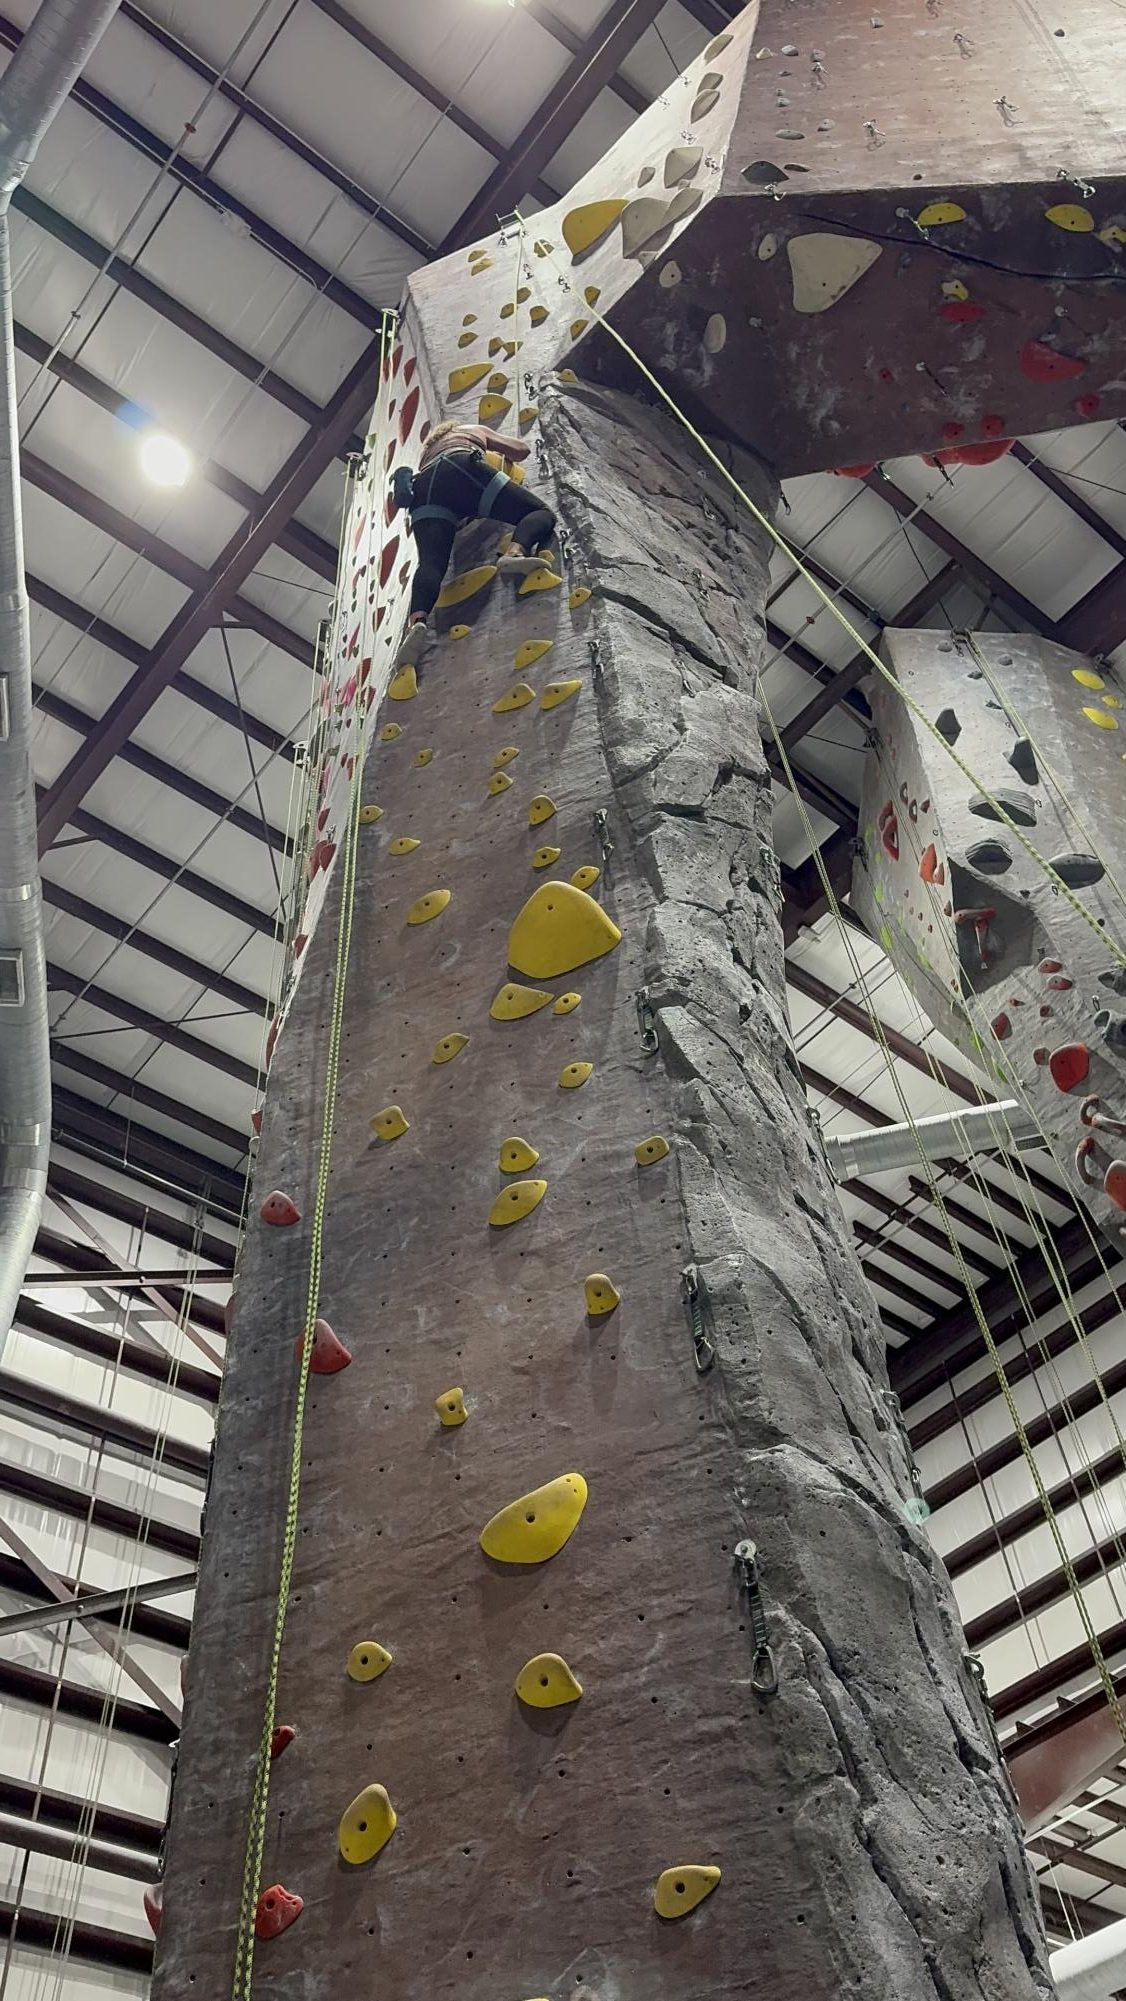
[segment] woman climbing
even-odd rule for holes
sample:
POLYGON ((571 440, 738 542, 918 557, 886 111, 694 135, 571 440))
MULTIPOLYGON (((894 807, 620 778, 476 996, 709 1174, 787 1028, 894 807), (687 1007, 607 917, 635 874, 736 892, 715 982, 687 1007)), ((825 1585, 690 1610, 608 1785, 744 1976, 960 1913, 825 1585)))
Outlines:
POLYGON ((497 559, 498 574, 522 577, 550 565, 550 558, 542 553, 555 528, 555 515, 542 499, 487 463, 486 451, 513 463, 524 460, 531 450, 527 442, 497 433, 486 426, 447 421, 434 426, 425 443, 418 471, 412 477, 409 507, 418 560, 406 626, 395 657, 395 667, 417 663, 428 639, 427 619, 440 592, 458 529, 471 518, 492 519, 513 529, 509 551, 497 559))

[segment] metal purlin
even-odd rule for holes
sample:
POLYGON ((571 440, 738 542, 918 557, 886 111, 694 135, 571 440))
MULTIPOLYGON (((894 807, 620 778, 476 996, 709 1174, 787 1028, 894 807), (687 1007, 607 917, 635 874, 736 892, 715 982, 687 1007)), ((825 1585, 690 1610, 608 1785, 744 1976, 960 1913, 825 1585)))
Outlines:
MULTIPOLYGON (((343 871, 326 1066, 324 1105, 318 1159, 303 1340, 294 1423, 285 1524, 263 1717, 249 1817, 239 1909, 232 1986, 233 2001, 250 2001, 254 1958, 256 1913, 264 1850, 279 1666, 292 1578, 300 1495, 303 1432, 310 1359, 322 1274, 324 1217, 331 1166, 334 1121, 346 984, 352 934, 360 805, 368 731, 358 734, 343 857, 343 871)), ((378 402, 389 401, 389 372, 385 368, 395 316, 385 314, 381 337, 378 402)), ((372 442, 374 451, 382 441, 378 420, 372 442)), ((373 509, 372 527, 382 515, 373 509)), ((341 542, 349 531, 345 520, 341 542)))
MULTIPOLYGON (((825 590, 767 515, 759 508, 626 339, 595 306, 593 315, 638 369, 691 438, 713 464, 769 538, 780 548, 884 679, 894 686, 914 715, 943 748, 975 790, 980 791, 1040 869, 1099 938, 1103 949, 1109 948, 1126 967, 1126 953, 1103 932, 1069 888, 906 691, 825 590)), ((1056 1549, 1115 1723, 1126 1744, 1126 1716, 1022 1420, 996 1340, 984 1314, 924 1147, 917 1139, 919 1159, 997 1379, 1034 1488, 1056 1549)), ((763 690, 758 691, 811 850, 817 873, 861 994, 866 992, 865 980, 790 761, 763 690)), ((870 1010, 871 1027, 881 1050, 906 1123, 918 1134, 880 1018, 870 1010)), ((572 284, 549 258, 567 290, 572 284)))

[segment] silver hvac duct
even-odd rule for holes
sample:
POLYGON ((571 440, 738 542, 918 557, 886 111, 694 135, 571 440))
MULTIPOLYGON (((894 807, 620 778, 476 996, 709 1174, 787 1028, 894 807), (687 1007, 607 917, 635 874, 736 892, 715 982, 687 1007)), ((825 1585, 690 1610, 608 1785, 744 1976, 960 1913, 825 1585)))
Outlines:
POLYGON ((913 1124, 901 1123, 824 1139, 831 1170, 837 1182, 918 1165, 921 1152, 931 1163, 951 1156, 960 1158, 1014 1144, 1021 1148, 1046 1143, 1032 1114, 1013 1099, 920 1119, 913 1124))
POLYGON ((1110 2001, 1126 1984, 1126 1919, 1097 1933, 1074 1941, 1050 1954, 1050 1969, 1060 2001, 1110 2001))
POLYGON ((0 82, 0 360, 4 406, 0 419, 0 1334, 8 1331, 38 1227, 46 1183, 50 1137, 51 1105, 46 975, 31 750, 32 693, 28 607, 24 572, 8 209, 13 191, 23 178, 45 132, 115 12, 119 0, 44 0, 0 82))

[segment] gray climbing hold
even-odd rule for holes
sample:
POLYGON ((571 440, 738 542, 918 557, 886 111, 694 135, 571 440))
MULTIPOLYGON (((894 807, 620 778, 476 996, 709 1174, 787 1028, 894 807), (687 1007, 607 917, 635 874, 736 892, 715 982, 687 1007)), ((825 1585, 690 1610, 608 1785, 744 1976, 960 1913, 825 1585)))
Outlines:
POLYGON ((1094 1016, 1094 1027, 1102 1036, 1108 1047, 1118 1052, 1126 1048, 1126 1017, 1116 1011, 1104 1008, 1099 1010, 1094 1016))
POLYGON ((986 875, 999 875, 1005 873, 1012 865, 1013 857, 1003 842, 994 838, 987 838, 973 844, 966 850, 966 861, 969 866, 986 875))
POLYGON ((1034 749, 1029 739, 1021 736, 1014 743, 1008 755, 1008 761, 1019 777, 1028 785, 1035 786, 1039 784, 1039 772, 1034 749))
POLYGON ((1051 859, 1049 866, 1069 888, 1078 889, 1092 886, 1100 881, 1105 873, 1105 864, 1093 854, 1078 852, 1069 852, 1051 859))
MULTIPOLYGON (((995 795, 996 802, 1014 824, 1024 827, 1034 827, 1038 822, 1034 803, 1028 795, 1014 791, 998 790, 995 795)), ((979 793, 971 796, 968 803, 969 811, 980 817, 996 822, 1000 817, 995 807, 993 799, 979 793)))
POLYGON ((961 725, 953 708, 948 707, 943 709, 935 719, 935 726, 938 732, 948 744, 953 745, 961 734, 961 725))
POLYGON ((1098 975, 1099 983, 1119 995, 1126 996, 1126 968, 1116 967, 1111 970, 1102 972, 1098 975))
POLYGON ((787 180, 786 169, 768 160, 761 159, 753 162, 742 170, 742 176, 749 184, 767 186, 787 180))

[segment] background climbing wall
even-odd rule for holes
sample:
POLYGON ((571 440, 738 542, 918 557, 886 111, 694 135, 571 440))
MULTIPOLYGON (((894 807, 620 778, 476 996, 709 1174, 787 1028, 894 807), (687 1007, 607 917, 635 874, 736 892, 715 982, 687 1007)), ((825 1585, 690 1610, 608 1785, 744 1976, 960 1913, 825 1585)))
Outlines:
POLYGON ((853 903, 937 1026, 993 1068, 1000 1096, 1025 1096, 1100 1223, 1120 1231, 1126 1204, 1126 971, 1120 888, 1126 870, 1120 694, 1109 671, 1096 671, 1086 658, 1035 636, 888 631, 884 651, 905 693, 875 676, 871 696, 877 740, 868 753, 861 809, 863 853, 855 871, 853 903), (972 766, 974 782, 959 769, 948 749, 972 766))
MULTIPOLYGON (((547 389, 540 422, 569 559, 560 588, 524 592, 495 579, 445 612, 415 699, 394 706, 401 733, 372 747, 363 795, 383 816, 362 830, 320 1308, 352 1355, 347 1368, 310 1378, 296 1551, 276 1718, 297 1733, 272 1768, 263 1879, 305 1900, 296 1923, 256 1946, 255 1995, 355 1994, 665 2001, 768 1992, 784 2001, 1046 2001, 1039 1921, 1008 1796, 946 1584, 914 1514, 904 1440, 886 1395, 880 1331, 815 1143, 781 1007, 782 948, 754 683, 767 548, 667 421, 604 392, 547 389), (582 870, 622 940, 554 978, 529 977, 516 917, 536 889, 582 870), (477 1539, 495 1510, 563 1475, 582 1475, 589 1497, 565 1547, 536 1567, 491 1561, 477 1539), (354 1867, 338 1852, 337 1822, 368 1783, 384 1786, 399 1823, 375 1861, 354 1867), (578 1702, 538 1711, 513 1692, 519 1671, 541 1651, 559 1654, 583 1687, 578 1702), (508 1185, 501 1149, 519 1136, 547 1190, 532 1212, 499 1229, 488 1220, 508 1185), (496 1020, 493 998, 517 980, 580 1004, 496 1020), (656 1915, 653 1890, 667 1868, 673 1910, 701 1870, 722 1872, 717 1889, 679 1922, 656 1915), (349 1657, 390 1652, 378 1680, 351 1680, 349 1657), (621 1294, 611 1314, 588 1313, 591 1275, 621 1294), (751 1592, 737 1547, 755 1541, 762 1590, 751 1592), (469 1417, 451 1428, 438 1415, 458 1388, 469 1417), (563 1088, 572 1064, 593 1066, 579 1089, 563 1088)), ((290 1229, 250 1228, 240 1270, 198 1598, 155 1994, 227 1993, 284 1514, 335 946, 329 923, 319 928, 270 1079, 258 1185, 288 1188, 304 1214, 290 1229)), ((463 535, 458 570, 477 568, 495 530, 463 535)))

